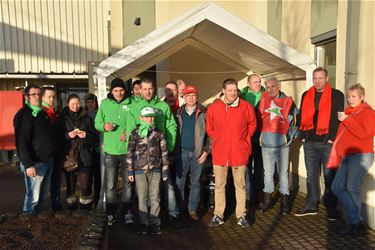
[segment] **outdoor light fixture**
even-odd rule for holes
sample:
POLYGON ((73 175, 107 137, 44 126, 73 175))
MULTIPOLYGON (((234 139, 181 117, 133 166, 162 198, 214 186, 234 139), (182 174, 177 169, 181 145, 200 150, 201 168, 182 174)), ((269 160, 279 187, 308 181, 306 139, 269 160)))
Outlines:
POLYGON ((141 25, 141 19, 142 18, 139 17, 135 18, 134 23, 134 25, 139 26, 141 25))

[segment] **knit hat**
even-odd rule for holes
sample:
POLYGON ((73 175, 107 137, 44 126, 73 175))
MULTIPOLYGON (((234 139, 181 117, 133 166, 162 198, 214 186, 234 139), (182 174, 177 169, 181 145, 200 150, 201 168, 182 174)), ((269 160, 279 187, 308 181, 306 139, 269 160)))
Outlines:
POLYGON ((147 107, 143 107, 141 110, 141 116, 146 117, 153 117, 157 116, 157 111, 153 108, 149 106, 145 106, 147 107))
POLYGON ((126 87, 123 80, 119 78, 116 78, 112 80, 110 90, 111 91, 115 88, 117 87, 124 88, 122 89, 126 90, 126 87))
POLYGON ((185 94, 196 93, 197 95, 197 89, 193 86, 188 86, 184 89, 183 94, 185 94))
POLYGON ((84 98, 85 102, 89 100, 96 101, 97 101, 97 99, 96 95, 92 94, 93 93, 88 93, 84 98))

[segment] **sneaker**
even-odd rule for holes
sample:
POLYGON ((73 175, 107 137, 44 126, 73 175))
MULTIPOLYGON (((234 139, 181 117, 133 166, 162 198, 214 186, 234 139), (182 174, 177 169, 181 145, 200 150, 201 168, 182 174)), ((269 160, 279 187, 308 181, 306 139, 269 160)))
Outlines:
POLYGON ((195 221, 199 221, 199 218, 196 212, 195 211, 191 211, 190 214, 191 219, 193 219, 195 221))
POLYGON ((215 214, 208 226, 211 227, 216 227, 221 225, 224 224, 224 220, 218 216, 216 215, 215 214))
POLYGON ((327 214, 327 219, 330 221, 336 221, 340 218, 336 215, 334 214, 329 214, 328 216, 327 214))
POLYGON ((134 222, 133 216, 129 210, 128 213, 124 215, 124 221, 126 225, 133 224, 134 222))
POLYGON ((237 225, 238 225, 242 228, 246 228, 250 226, 250 224, 245 217, 246 216, 244 216, 240 217, 237 221, 237 225))
POLYGON ((161 233, 160 226, 155 224, 151 224, 150 229, 150 233, 153 235, 160 235, 161 233))
POLYGON ((295 213, 294 215, 298 217, 310 215, 315 215, 317 214, 317 210, 315 209, 310 209, 305 207, 301 207, 303 208, 298 209, 295 213))
POLYGON ((107 222, 108 226, 112 226, 115 222, 115 216, 113 215, 108 215, 107 218, 107 222))
POLYGON ((144 235, 148 232, 148 225, 142 224, 141 223, 137 231, 137 234, 144 235))

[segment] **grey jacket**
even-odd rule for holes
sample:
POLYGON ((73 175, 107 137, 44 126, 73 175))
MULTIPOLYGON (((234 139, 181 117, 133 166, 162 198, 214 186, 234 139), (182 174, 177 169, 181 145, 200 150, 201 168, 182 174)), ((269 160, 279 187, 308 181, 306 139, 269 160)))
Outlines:
MULTIPOLYGON (((205 152, 209 155, 211 148, 211 141, 206 132, 206 114, 207 108, 197 102, 196 118, 194 134, 194 138, 195 148, 194 153, 195 159, 199 159, 200 156, 205 152)), ((185 109, 186 103, 178 109, 176 113, 176 117, 178 124, 179 133, 178 134, 175 153, 179 153, 181 149, 181 133, 183 124, 182 117, 182 113, 185 109)))

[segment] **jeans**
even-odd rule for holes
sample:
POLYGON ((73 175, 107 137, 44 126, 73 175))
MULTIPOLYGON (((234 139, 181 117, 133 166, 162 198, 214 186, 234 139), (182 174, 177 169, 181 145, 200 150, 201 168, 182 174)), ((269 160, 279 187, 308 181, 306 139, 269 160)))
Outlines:
POLYGON ((24 179, 26 192, 24 202, 23 208, 23 212, 28 213, 37 212, 41 212, 43 208, 44 203, 49 191, 50 184, 50 180, 53 166, 53 159, 45 162, 39 162, 35 163, 34 167, 36 168, 36 177, 31 177, 27 176, 25 167, 21 162, 20 166, 21 170, 24 175, 24 179))
POLYGON ((259 143, 252 143, 252 152, 249 158, 249 162, 247 167, 246 176, 246 198, 248 201, 258 203, 260 200, 262 190, 264 185, 264 181, 262 152, 259 143))
POLYGON ((305 203, 305 207, 311 209, 316 210, 320 199, 319 177, 321 166, 323 167, 324 180, 325 184, 324 197, 324 204, 326 208, 329 215, 336 213, 337 198, 331 190, 332 183, 335 176, 336 170, 326 168, 327 163, 331 149, 332 144, 325 143, 311 142, 307 141, 303 143, 305 162, 307 173, 307 195, 305 203))
POLYGON ((235 187, 236 205, 236 217, 237 219, 246 215, 246 203, 245 178, 246 166, 231 167, 214 165, 213 167, 215 178, 215 206, 214 215, 218 216, 223 219, 226 205, 226 191, 227 177, 229 168, 231 168, 235 187))
POLYGON ((160 187, 161 177, 160 173, 152 171, 148 172, 143 174, 136 174, 135 177, 136 189, 138 196, 138 204, 140 223, 146 225, 153 224, 160 225, 160 220, 159 216, 160 208, 160 187), (148 202, 151 206, 150 211, 150 216, 148 210, 148 202))
POLYGON ((202 170, 202 166, 197 161, 194 156, 194 151, 190 151, 182 149, 180 158, 179 162, 176 167, 176 175, 177 195, 177 199, 179 206, 180 211, 184 210, 183 209, 184 201, 184 194, 186 179, 189 169, 191 174, 190 179, 190 190, 188 208, 189 212, 197 211, 200 199, 200 195, 201 187, 200 179, 202 170))
POLYGON ((355 154, 346 156, 341 163, 339 169, 338 169, 332 185, 332 190, 337 196, 343 208, 344 216, 348 224, 355 224, 364 220, 361 215, 361 200, 360 193, 361 187, 363 180, 374 161, 374 154, 370 153, 365 154, 355 154))
POLYGON ((132 201, 133 185, 128 179, 128 172, 125 165, 125 155, 115 155, 105 154, 105 181, 104 181, 106 200, 106 207, 107 215, 114 215, 116 212, 117 194, 117 190, 118 174, 119 170, 122 177, 123 185, 123 190, 121 200, 124 204, 124 211, 131 209, 132 201))
POLYGON ((173 167, 168 173, 168 179, 167 181, 163 181, 161 186, 162 190, 163 198, 164 202, 163 202, 165 207, 168 208, 168 214, 173 217, 178 217, 179 213, 176 202, 175 185, 174 186, 175 179, 175 175, 173 172, 173 167))
POLYGON ((262 154, 264 162, 263 161, 264 171, 264 193, 272 193, 274 190, 274 182, 275 164, 276 166, 277 172, 279 176, 279 192, 285 195, 289 195, 288 169, 289 165, 289 145, 284 147, 276 148, 272 148, 262 147, 262 154))

